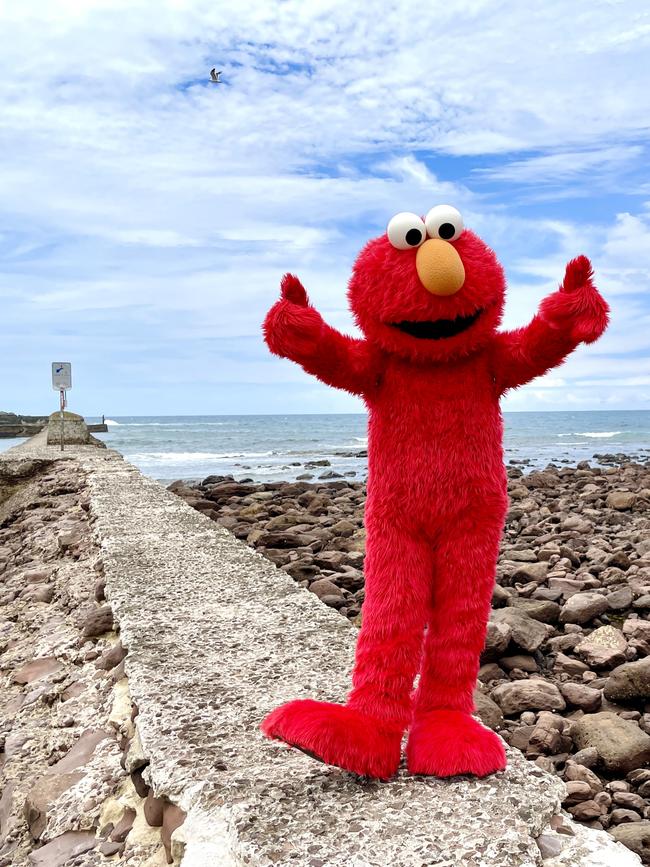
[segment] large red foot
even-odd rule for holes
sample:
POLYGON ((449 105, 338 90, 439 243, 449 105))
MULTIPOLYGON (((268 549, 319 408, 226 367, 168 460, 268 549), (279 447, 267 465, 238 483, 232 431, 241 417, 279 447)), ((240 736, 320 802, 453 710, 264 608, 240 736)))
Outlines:
POLYGON ((386 780, 394 776, 399 766, 402 734, 400 729, 367 716, 347 706, 309 700, 297 700, 281 706, 268 715, 260 727, 267 737, 281 740, 328 764, 334 765, 360 775, 386 780))
POLYGON ((409 773, 445 777, 463 774, 471 774, 482 777, 506 768, 506 758, 503 742, 495 733, 468 714, 452 710, 435 710, 415 719, 410 731, 407 747, 407 758, 409 773))

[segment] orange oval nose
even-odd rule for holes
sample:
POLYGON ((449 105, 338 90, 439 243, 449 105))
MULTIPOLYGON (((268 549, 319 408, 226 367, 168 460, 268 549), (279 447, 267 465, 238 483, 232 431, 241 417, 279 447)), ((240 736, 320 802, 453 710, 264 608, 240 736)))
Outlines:
POLYGON ((465 276, 464 266, 460 257, 453 245, 442 239, 435 238, 426 240, 418 249, 416 257, 416 267, 419 278, 426 289, 434 295, 443 296, 449 296, 457 293, 464 284, 465 276))

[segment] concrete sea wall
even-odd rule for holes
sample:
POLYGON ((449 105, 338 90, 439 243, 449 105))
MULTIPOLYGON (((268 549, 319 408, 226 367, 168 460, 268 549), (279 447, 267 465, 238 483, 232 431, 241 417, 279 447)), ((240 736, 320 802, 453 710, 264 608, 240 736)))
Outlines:
POLYGON ((564 785, 510 749, 508 770, 485 780, 459 778, 445 781, 410 777, 403 771, 390 783, 367 782, 261 738, 259 720, 281 701, 304 696, 340 701, 346 694, 356 635, 354 627, 250 548, 136 470, 113 451, 75 445, 62 454, 44 442, 44 434, 3 456, 4 478, 32 478, 0 505, 0 574, 7 604, 17 606, 10 618, 0 617, 4 645, 3 676, 12 691, 4 723, 11 753, 5 748, 4 783, 0 864, 66 864, 56 852, 75 850, 75 865, 176 863, 189 867, 252 865, 307 865, 311 867, 419 867, 423 865, 467 865, 471 867, 543 867, 640 864, 639 859, 604 833, 577 826, 560 809, 564 785), (53 763, 36 768, 23 751, 36 736, 32 705, 37 704, 40 726, 58 730, 53 763), (43 560, 47 598, 25 600, 35 559, 43 560), (70 715, 64 705, 92 687, 96 695, 70 715), (48 613, 58 604, 56 631, 48 613), (37 782, 49 791, 38 801, 37 782), (60 781, 61 771, 81 778, 60 781))

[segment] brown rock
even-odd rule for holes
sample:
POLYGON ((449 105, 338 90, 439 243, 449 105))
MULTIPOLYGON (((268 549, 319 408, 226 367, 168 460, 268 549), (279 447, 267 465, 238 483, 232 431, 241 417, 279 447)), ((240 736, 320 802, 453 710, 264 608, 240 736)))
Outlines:
POLYGON ((641 820, 641 816, 638 812, 625 808, 615 808, 610 813, 609 818, 612 825, 618 825, 630 822, 637 822, 641 820))
POLYGON ((634 505, 636 501, 636 494, 631 492, 621 491, 613 491, 606 497, 606 506, 615 510, 624 511, 631 509, 634 505))
POLYGON ((650 698, 650 656, 640 660, 623 664, 612 671, 604 688, 604 694, 606 698, 613 701, 650 698))
POLYGON ((499 706, 486 695, 477 688, 474 693, 475 713, 480 718, 484 725, 494 730, 500 729, 504 721, 503 714, 499 706))
POLYGON ((153 827, 161 827, 163 823, 164 799, 159 797, 155 797, 152 791, 149 791, 146 797, 144 808, 144 813, 147 823, 153 827))
POLYGON ((638 727, 636 723, 622 718, 611 712, 603 712, 584 716, 573 724, 571 733, 575 744, 580 749, 595 747, 603 764, 608 771, 625 773, 633 769, 638 768, 650 761, 650 737, 638 727))
POLYGON ((587 663, 595 668, 608 668, 624 662, 627 643, 623 633, 614 627, 608 625, 596 629, 583 639, 575 648, 576 652, 587 663))
POLYGON ((573 807, 569 807, 568 811, 579 821, 588 822, 601 816, 605 812, 597 802, 593 800, 587 800, 577 804, 573 807))
POLYGON ((645 864, 650 858, 650 821, 642 821, 640 822, 622 824, 610 830, 610 834, 619 842, 623 844, 641 857, 645 864))
POLYGON ((644 798, 635 793, 627 791, 619 791, 614 793, 613 797, 613 801, 616 805, 632 810, 636 810, 642 813, 646 806, 644 798))
POLYGON ((583 672, 588 671, 588 666, 584 663, 567 656, 562 653, 558 653, 554 665, 554 669, 560 672, 563 672, 569 675, 581 675, 583 672))
POLYGON ((172 862, 171 841, 171 836, 174 830, 182 825, 186 817, 186 813, 179 807, 170 803, 165 803, 161 831, 161 837, 167 856, 169 864, 172 862))
POLYGON ((32 852, 29 857, 31 863, 37 867, 66 867, 76 856, 93 849, 98 841, 93 832, 87 831, 67 831, 42 847, 32 852))
POLYGON ((529 599, 517 597, 510 597, 508 601, 508 605, 522 611, 533 619, 546 624, 552 624, 557 622, 560 612, 560 607, 556 602, 540 599, 529 599))
POLYGON ((121 853, 124 847, 124 844, 120 842, 104 841, 99 847, 100 853, 108 858, 109 857, 115 854, 121 853))
POLYGON ((543 582, 547 575, 549 568, 549 564, 545 561, 530 563, 523 563, 517 568, 513 574, 513 579, 520 581, 533 581, 539 583, 543 582))
POLYGON ((575 781, 568 781, 566 784, 566 791, 567 793, 563 803, 568 805, 575 804, 579 802, 592 799, 593 795, 591 788, 588 783, 577 780, 575 781))
POLYGON ((45 827, 47 820, 47 811, 62 793, 66 791, 82 779, 83 774, 79 772, 70 773, 48 774, 37 779, 27 794, 24 807, 25 817, 32 836, 35 840, 39 839, 45 827))
POLYGON ((604 613, 609 608, 605 597, 599 594, 591 592, 583 592, 574 594, 569 598, 561 609, 559 618, 561 623, 568 623, 585 624, 604 613))
POLYGON ((110 840, 114 842, 121 843, 125 841, 133 825, 137 813, 131 808, 127 807, 121 817, 117 824, 110 833, 110 840))
POLYGON ((530 679, 501 684, 492 691, 492 697, 500 706, 505 715, 512 715, 528 710, 564 710, 566 706, 565 702, 556 686, 550 682, 540 679, 530 679))
POLYGON ((59 671, 62 667, 61 663, 54 657, 43 657, 30 661, 12 673, 12 681, 21 684, 27 684, 59 671))
POLYGON ((520 648, 531 653, 535 652, 553 632, 552 627, 534 620, 523 612, 511 607, 506 607, 492 612, 491 617, 492 622, 507 624, 510 628, 513 642, 520 648))
POLYGON ((126 656, 127 651, 122 645, 120 640, 103 653, 102 655, 95 664, 97 668, 108 671, 112 669, 120 663, 126 656))
POLYGON ((487 628, 485 644, 481 659, 485 661, 491 661, 500 657, 507 647, 510 642, 512 633, 508 624, 489 620, 487 628))
POLYGON ((567 781, 579 781, 587 783, 589 786, 593 797, 603 791, 603 785, 597 775, 587 767, 573 762, 567 762, 565 770, 565 777, 567 781))
POLYGON ((515 669, 530 673, 538 671, 538 666, 535 660, 532 656, 520 654, 500 658, 500 665, 508 671, 511 671, 515 669))
POLYGON ((85 637, 97 637, 108 631, 113 629, 114 622, 112 608, 108 605, 90 610, 86 615, 83 624, 82 630, 85 637))
POLYGON ((631 588, 626 586, 627 587, 622 587, 608 594, 606 598, 610 610, 619 611, 625 610, 631 607, 633 600, 633 594, 631 588))
POLYGON ((534 755, 542 753, 551 754, 556 754, 561 748, 562 744, 563 718, 547 712, 542 712, 530 736, 527 751, 528 755, 534 755))
POLYGON ((339 598, 343 596, 341 589, 335 584, 327 578, 323 578, 313 582, 308 589, 320 599, 326 596, 333 596, 339 598))
POLYGON ((54 764, 51 768, 51 773, 61 773, 68 772, 85 765, 93 754, 98 744, 103 740, 111 736, 105 731, 100 729, 89 730, 83 732, 77 740, 71 747, 64 757, 54 764))
POLYGON ((568 682, 560 685, 560 690, 563 696, 570 705, 577 707, 588 713, 596 711, 600 708, 601 702, 601 695, 600 691, 584 685, 575 683, 568 682))

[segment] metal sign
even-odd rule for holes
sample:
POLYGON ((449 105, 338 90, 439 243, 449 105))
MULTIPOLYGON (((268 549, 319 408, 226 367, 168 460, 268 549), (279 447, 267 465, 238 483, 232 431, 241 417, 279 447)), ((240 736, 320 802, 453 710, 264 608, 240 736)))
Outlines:
POLYGON ((71 363, 67 362, 54 362, 52 365, 52 385, 53 389, 58 391, 71 389, 72 385, 71 378, 71 363))

